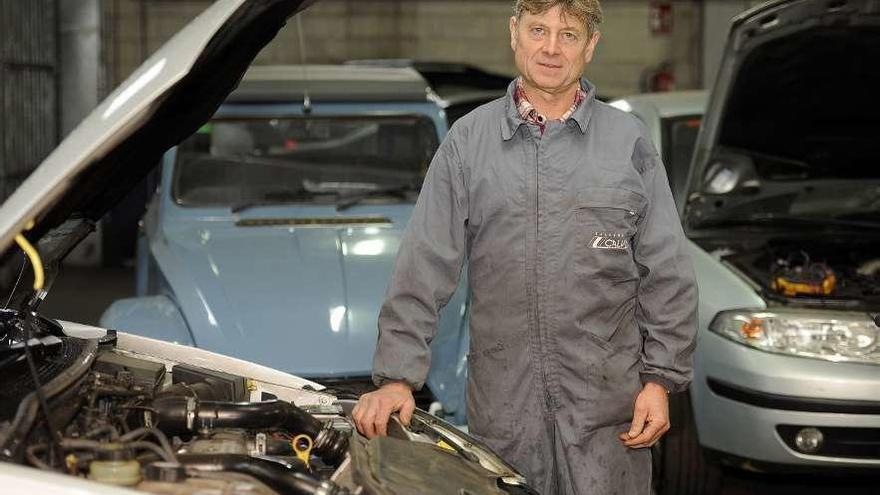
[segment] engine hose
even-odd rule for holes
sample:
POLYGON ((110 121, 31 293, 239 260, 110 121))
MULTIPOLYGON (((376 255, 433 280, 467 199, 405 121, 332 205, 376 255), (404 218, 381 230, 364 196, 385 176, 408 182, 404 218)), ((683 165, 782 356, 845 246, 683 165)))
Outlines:
POLYGON ((322 458, 326 463, 336 465, 344 458, 348 445, 348 437, 324 424, 305 411, 290 403, 277 400, 247 403, 208 401, 201 401, 193 397, 171 396, 162 396, 153 400, 151 407, 155 415, 153 422, 161 430, 167 434, 172 435, 198 431, 203 428, 285 429, 293 433, 307 434, 313 441, 313 452, 322 458))
POLYGON ((254 477, 282 495, 348 495, 348 491, 328 481, 321 481, 299 471, 297 467, 287 465, 264 459, 237 454, 188 454, 179 456, 179 462, 186 467, 188 471, 205 471, 209 472, 224 471, 235 472, 249 475, 254 477))

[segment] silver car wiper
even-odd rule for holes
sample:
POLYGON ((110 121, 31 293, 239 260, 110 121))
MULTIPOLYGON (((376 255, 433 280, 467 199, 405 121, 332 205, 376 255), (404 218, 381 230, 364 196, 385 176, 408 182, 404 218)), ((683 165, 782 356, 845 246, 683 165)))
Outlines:
POLYGON ((340 196, 336 204, 336 211, 342 211, 358 204, 369 197, 393 195, 400 196, 405 198, 407 193, 412 192, 416 192, 421 188, 413 183, 407 183, 392 186, 369 190, 349 195, 344 195, 340 196))

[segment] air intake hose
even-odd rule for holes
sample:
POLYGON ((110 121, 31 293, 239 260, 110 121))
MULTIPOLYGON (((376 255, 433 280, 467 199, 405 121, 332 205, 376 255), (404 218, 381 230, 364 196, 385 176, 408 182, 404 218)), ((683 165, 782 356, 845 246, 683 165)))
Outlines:
POLYGON ((153 423, 166 434, 173 435, 199 431, 205 428, 285 429, 295 434, 305 434, 313 439, 313 452, 322 458, 328 464, 337 465, 344 457, 348 444, 348 437, 324 424, 305 411, 290 403, 277 400, 249 403, 237 402, 201 401, 194 397, 161 395, 152 401, 153 423))

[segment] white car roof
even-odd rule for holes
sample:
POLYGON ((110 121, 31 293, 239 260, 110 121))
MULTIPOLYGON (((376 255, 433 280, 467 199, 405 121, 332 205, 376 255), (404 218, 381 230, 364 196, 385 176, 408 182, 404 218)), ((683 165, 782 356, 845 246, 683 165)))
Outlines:
POLYGON ((637 114, 655 114, 661 118, 671 118, 683 116, 703 114, 708 98, 708 91, 702 90, 691 90, 687 91, 680 91, 656 93, 648 93, 628 96, 614 100, 610 104, 625 111, 630 111, 637 114))

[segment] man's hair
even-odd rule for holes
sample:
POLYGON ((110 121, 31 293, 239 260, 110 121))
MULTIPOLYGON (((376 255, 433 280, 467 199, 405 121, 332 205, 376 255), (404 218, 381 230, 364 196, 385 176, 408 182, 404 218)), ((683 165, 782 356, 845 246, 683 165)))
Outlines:
POLYGON ((569 15, 573 16, 584 24, 590 36, 597 31, 603 17, 599 0, 515 0, 514 5, 514 14, 517 19, 521 19, 523 14, 527 12, 534 15, 541 15, 556 6, 560 6, 564 15, 569 15))

